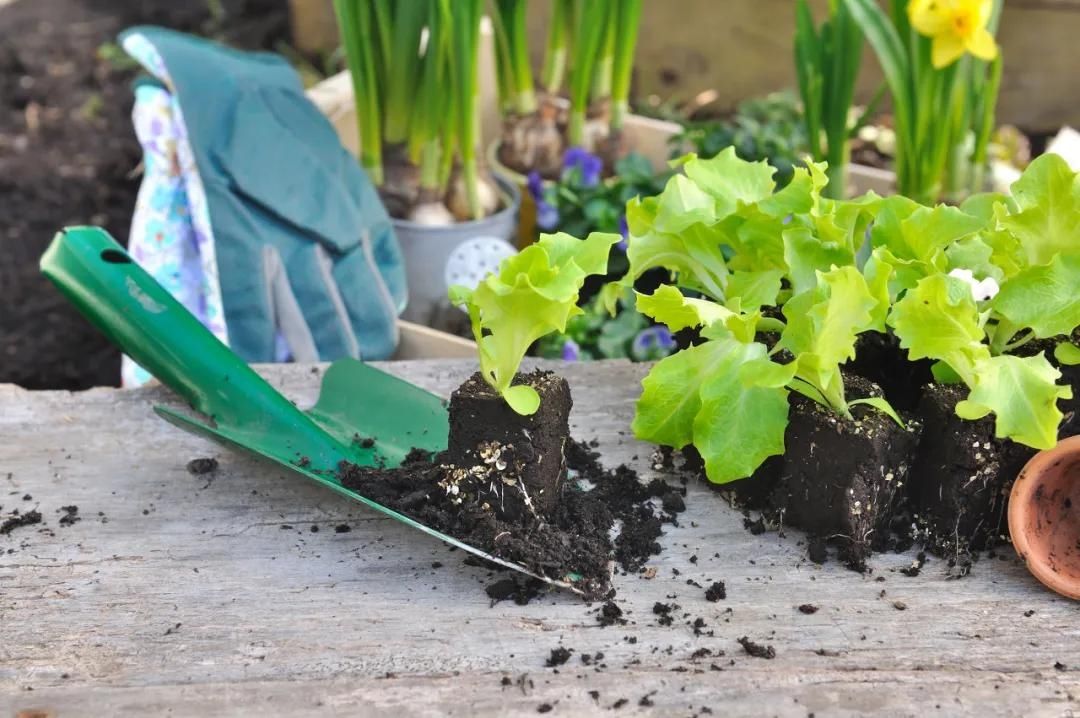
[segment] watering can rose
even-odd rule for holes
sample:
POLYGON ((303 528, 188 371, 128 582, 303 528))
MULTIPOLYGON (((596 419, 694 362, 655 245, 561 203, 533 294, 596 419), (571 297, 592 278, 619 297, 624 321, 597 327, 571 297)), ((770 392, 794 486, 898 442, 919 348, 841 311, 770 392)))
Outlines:
POLYGON ((968 52, 980 59, 988 61, 997 57, 998 49, 996 42, 988 27, 993 11, 993 0, 912 0, 908 7, 908 14, 912 25, 919 33, 932 39, 931 59, 934 67, 940 69, 947 67, 968 52))

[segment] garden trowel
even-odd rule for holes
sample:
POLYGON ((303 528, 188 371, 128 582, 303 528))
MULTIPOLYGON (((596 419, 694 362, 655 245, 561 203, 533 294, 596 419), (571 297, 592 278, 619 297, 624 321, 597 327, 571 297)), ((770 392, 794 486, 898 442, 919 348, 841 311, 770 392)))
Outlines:
POLYGON ((381 505, 343 486, 336 475, 341 461, 369 467, 397 467, 413 447, 435 452, 446 449, 449 417, 441 398, 356 359, 334 361, 324 374, 318 402, 305 412, 279 393, 207 329, 144 270, 140 268, 108 233, 96 227, 73 227, 59 232, 41 259, 41 271, 112 342, 188 402, 198 415, 192 416, 161 405, 154 408, 160 416, 184 430, 263 457, 392 518, 489 561, 561 587, 577 590, 572 583, 537 575, 522 566, 500 559, 381 505))

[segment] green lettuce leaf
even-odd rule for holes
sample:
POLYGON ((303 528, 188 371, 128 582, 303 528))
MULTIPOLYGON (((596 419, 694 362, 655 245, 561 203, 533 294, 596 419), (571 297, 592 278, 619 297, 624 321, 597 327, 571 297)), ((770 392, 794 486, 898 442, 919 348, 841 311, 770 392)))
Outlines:
POLYGON ((606 273, 608 252, 621 238, 618 234, 594 233, 582 241, 565 234, 545 235, 536 243, 504 261, 497 272, 489 274, 473 291, 461 286, 451 287, 449 292, 452 303, 466 305, 478 349, 482 377, 520 414, 533 414, 539 406, 539 397, 530 386, 510 386, 526 351, 539 338, 553 331, 564 332, 569 318, 583 311, 576 304, 579 291, 587 275, 606 273))
POLYGON ((643 440, 680 448, 693 443, 702 455, 709 480, 721 483, 748 476, 769 456, 783 452, 783 439, 787 421, 787 391, 781 386, 775 386, 774 372, 756 372, 762 377, 773 380, 764 386, 748 382, 739 368, 751 362, 767 360, 767 347, 758 343, 745 343, 729 336, 689 348, 659 361, 645 379, 632 428, 635 436, 643 440))
POLYGON ((743 205, 755 204, 772 196, 775 185, 773 178, 775 171, 766 161, 750 162, 743 160, 736 155, 734 147, 729 147, 711 159, 690 158, 683 166, 686 177, 716 199, 716 215, 720 219, 735 213, 743 205))
POLYGON ((855 262, 854 248, 846 242, 824 241, 807 227, 797 227, 783 232, 784 257, 789 269, 788 273, 791 283, 793 294, 800 294, 816 287, 818 272, 827 272, 834 266, 853 266, 855 262))
POLYGON ((1063 342, 1056 345, 1054 352, 1055 359, 1063 366, 1073 366, 1080 365, 1080 347, 1068 342, 1063 342))
POLYGON ((711 301, 686 297, 677 287, 670 285, 660 285, 652 295, 636 293, 636 307, 639 312, 667 326, 673 332, 690 327, 707 326, 715 322, 725 320, 733 315, 732 311, 719 304, 711 301))
POLYGON ((679 274, 679 284, 697 289, 718 301, 723 301, 729 271, 721 249, 722 235, 716 230, 699 223, 687 227, 678 234, 665 233, 654 229, 659 205, 654 198, 641 199, 636 198, 627 203, 627 220, 630 233, 627 254, 630 266, 625 282, 631 283, 649 269, 660 267, 679 274))
POLYGON ((974 382, 977 362, 989 358, 990 350, 983 342, 984 334, 977 307, 972 297, 969 285, 962 280, 939 274, 924 278, 893 307, 888 321, 901 341, 901 347, 908 350, 911 361, 926 358, 944 361, 971 387, 974 382))
POLYGON ((763 306, 772 306, 776 304, 777 298, 782 286, 783 270, 775 269, 766 269, 758 271, 739 271, 733 272, 728 281, 727 291, 728 307, 732 307, 732 302, 738 299, 738 305, 742 310, 749 311, 756 310, 763 306))
POLYGON ((1072 254, 1057 254, 1046 265, 1029 267, 1004 283, 992 303, 993 309, 1019 328, 1031 328, 1039 339, 1063 335, 1070 335, 1080 323, 1080 250, 1072 254))
POLYGON ((958 403, 956 410, 957 415, 967 420, 977 420, 993 412, 995 416, 995 433, 998 438, 1008 438, 1037 449, 1050 449, 1056 444, 1058 427, 1063 415, 1056 404, 1057 400, 1072 398, 1071 387, 1055 384, 1062 374, 1049 363, 1043 353, 1033 357, 1020 357, 1005 355, 983 358, 975 368, 976 380, 967 399, 958 403))
POLYGON ((997 206, 997 217, 1001 226, 1015 235, 1026 256, 1028 264, 1034 266, 1049 264, 1055 255, 1065 252, 1075 252, 1080 231, 1080 182, 1065 160, 1055 154, 1044 154, 1031 162, 1022 175, 1010 188, 1019 212, 1010 213, 1002 204, 997 206))
POLYGON ((839 365, 855 356, 856 335, 873 327, 872 311, 877 303, 863 275, 854 267, 850 266, 817 273, 817 286, 811 290, 794 296, 784 305, 783 312, 788 322, 778 346, 788 350, 795 356, 798 367, 797 376, 810 384, 822 393, 836 411, 846 414, 843 383, 839 365))

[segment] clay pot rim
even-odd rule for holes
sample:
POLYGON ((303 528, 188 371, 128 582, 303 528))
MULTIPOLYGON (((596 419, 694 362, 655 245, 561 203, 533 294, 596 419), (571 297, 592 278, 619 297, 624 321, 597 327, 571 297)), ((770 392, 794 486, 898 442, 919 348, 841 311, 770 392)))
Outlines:
POLYGON ((1069 580, 1060 573, 1053 571, 1047 563, 1039 557, 1033 555, 1030 542, 1024 528, 1027 513, 1031 506, 1031 497, 1040 484, 1034 477, 1042 474, 1047 465, 1066 456, 1072 456, 1080 463, 1080 434, 1059 441, 1054 448, 1039 452, 1024 466, 1013 485, 1008 510, 1008 523, 1013 545, 1028 569, 1042 584, 1061 595, 1076 600, 1080 600, 1080 580, 1069 580))

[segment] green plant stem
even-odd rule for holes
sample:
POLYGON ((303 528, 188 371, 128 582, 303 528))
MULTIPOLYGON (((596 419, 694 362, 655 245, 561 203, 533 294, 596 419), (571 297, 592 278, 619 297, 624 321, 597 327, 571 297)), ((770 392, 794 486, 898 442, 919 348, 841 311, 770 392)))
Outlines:
POLYGON ((611 77, 611 112, 610 127, 613 133, 621 132, 629 107, 629 98, 633 66, 643 0, 615 0, 614 36, 615 43, 611 77))
POLYGON ((1003 318, 998 321, 991 338, 990 348, 992 355, 999 355, 1005 352, 1009 342, 1016 334, 1020 327, 1003 318))
POLYGON ((568 131, 568 141, 571 146, 582 146, 585 139, 584 135, 585 121, 589 98, 589 92, 598 55, 607 22, 610 0, 589 0, 580 6, 579 18, 574 35, 573 60, 569 78, 571 106, 568 131))
POLYGON ((343 41, 346 48, 349 68, 353 87, 359 135, 359 159, 375 186, 382 186, 384 181, 382 158, 381 116, 379 103, 380 91, 372 46, 366 39, 372 36, 373 20, 369 5, 357 3, 351 0, 335 0, 334 4, 343 41))
POLYGON ((457 146, 461 161, 463 179, 470 215, 475 219, 482 218, 482 208, 479 201, 477 147, 478 142, 477 87, 479 25, 482 11, 482 0, 454 0, 452 18, 452 58, 451 67, 457 146))
POLYGON ((542 85, 549 94, 557 94, 561 88, 565 78, 569 47, 569 27, 574 14, 573 0, 552 0, 552 10, 549 23, 544 63, 541 76, 542 85))
POLYGON ((1036 338, 1034 331, 1030 331, 1018 339, 1005 345, 1002 353, 1009 353, 1030 342, 1036 338))
POLYGON ((394 10, 391 37, 390 65, 386 68, 388 73, 385 107, 384 140, 389 144, 398 144, 407 141, 419 74, 421 33, 428 16, 428 2, 398 2, 393 5, 394 10))
MULTIPOLYGON (((600 47, 600 53, 595 62, 592 80, 591 97, 592 101, 599 101, 609 98, 611 94, 613 65, 615 48, 615 22, 609 22, 603 31, 600 47)), ((619 0, 608 0, 611 4, 610 12, 615 13, 619 0)))

